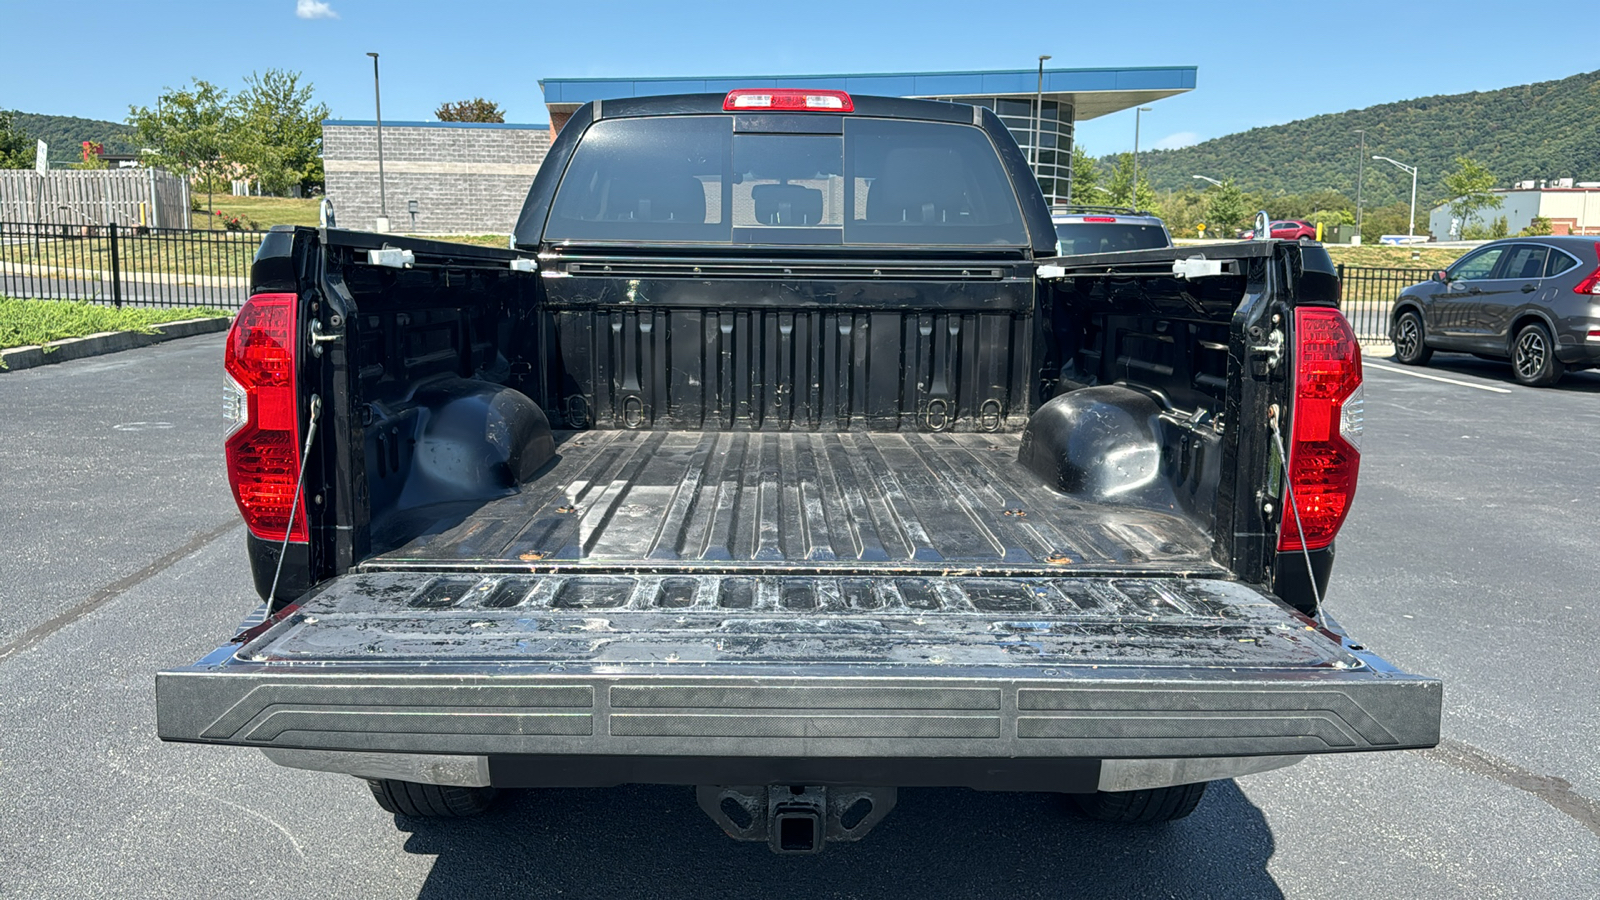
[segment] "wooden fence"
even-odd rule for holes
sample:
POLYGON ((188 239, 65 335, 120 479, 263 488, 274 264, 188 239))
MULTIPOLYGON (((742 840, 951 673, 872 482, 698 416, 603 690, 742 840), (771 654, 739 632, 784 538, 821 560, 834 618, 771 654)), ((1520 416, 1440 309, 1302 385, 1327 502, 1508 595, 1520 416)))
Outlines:
POLYGON ((0 170, 0 221, 69 226, 105 226, 111 224, 157 228, 188 228, 188 189, 182 178, 161 169, 108 169, 104 170, 54 170, 41 174, 31 170, 0 170))

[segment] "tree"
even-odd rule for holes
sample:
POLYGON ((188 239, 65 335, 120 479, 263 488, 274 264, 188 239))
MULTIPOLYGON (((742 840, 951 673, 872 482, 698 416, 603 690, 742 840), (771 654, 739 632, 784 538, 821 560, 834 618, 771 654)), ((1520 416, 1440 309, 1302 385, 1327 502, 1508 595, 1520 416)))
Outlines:
POLYGON ((1376 245, 1383 234, 1406 234, 1410 223, 1411 209, 1408 201, 1401 201, 1385 206, 1367 209, 1364 215, 1362 233, 1363 244, 1376 245))
POLYGON ((148 153, 150 162, 188 172, 197 172, 202 176, 209 195, 231 166, 226 153, 233 128, 227 91, 196 78, 190 87, 164 90, 154 110, 140 106, 130 106, 128 122, 133 128, 137 145, 148 153))
POLYGON ((1314 211, 1307 216, 1301 217, 1315 224, 1320 224, 1327 227, 1352 224, 1355 220, 1351 213, 1342 209, 1326 209, 1314 211))
POLYGON ((451 102, 445 102, 438 107, 435 114, 440 122, 501 123, 505 121, 503 112, 497 104, 480 97, 474 99, 451 102))
POLYGON ((1133 182, 1133 170, 1134 160, 1132 152, 1118 155, 1118 161, 1107 184, 1106 190, 1109 206, 1127 207, 1159 213, 1157 209, 1157 198, 1146 177, 1141 173, 1136 187, 1133 182))
POLYGON ((1072 179, 1070 203, 1076 205, 1102 205, 1107 202, 1104 189, 1100 185, 1100 172, 1095 159, 1075 143, 1072 150, 1072 179))
POLYGON ((1554 233, 1551 220, 1546 217, 1536 216, 1531 219, 1530 224, 1519 232, 1518 236, 1548 236, 1554 233))
POLYGON ((1191 237, 1199 236, 1196 225, 1209 222, 1205 214, 1206 206, 1206 199, 1204 194, 1194 188, 1185 186, 1182 190, 1171 192, 1158 192, 1157 204, 1161 210, 1163 219, 1169 230, 1174 236, 1191 237))
POLYGON ((0 110, 0 169, 17 169, 32 168, 35 163, 35 142, 20 125, 15 123, 15 112, 0 110))
POLYGON ((1470 222, 1481 210, 1501 208, 1503 201, 1501 197, 1490 192, 1496 180, 1485 166, 1468 157, 1460 156, 1455 159, 1457 169, 1445 176, 1444 184, 1449 195, 1454 198, 1448 203, 1452 216, 1460 221, 1464 236, 1470 222))
POLYGON ((107 170, 110 166, 103 157, 104 145, 86 140, 83 144, 82 161, 75 163, 69 164, 69 168, 77 170, 107 170))
POLYGON ((296 187, 308 192, 323 185, 324 175, 321 157, 322 134, 321 123, 330 116, 328 106, 313 102, 313 85, 300 83, 301 73, 270 69, 260 75, 253 74, 245 80, 245 89, 234 98, 225 146, 225 153, 259 183, 264 194, 287 195, 296 187))
POLYGON ((1240 227, 1250 216, 1250 207, 1242 190, 1235 185, 1232 179, 1227 179, 1219 186, 1213 186, 1206 191, 1207 198, 1206 211, 1208 231, 1218 235, 1229 236, 1233 229, 1240 227))

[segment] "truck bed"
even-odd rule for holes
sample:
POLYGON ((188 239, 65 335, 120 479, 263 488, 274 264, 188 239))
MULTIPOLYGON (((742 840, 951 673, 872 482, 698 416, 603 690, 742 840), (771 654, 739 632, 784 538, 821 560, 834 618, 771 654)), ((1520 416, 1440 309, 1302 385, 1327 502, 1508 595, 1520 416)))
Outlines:
POLYGON ((673 570, 765 569, 834 571, 870 567, 870 575, 917 569, 1072 573, 1225 574, 1210 558, 1212 539, 1183 515, 1083 501, 1048 487, 1017 461, 1020 433, 735 433, 614 430, 559 433, 558 459, 519 492, 468 511, 432 506, 411 511, 395 525, 419 536, 364 563, 364 571, 443 567, 490 571, 560 571, 576 568, 673 570))

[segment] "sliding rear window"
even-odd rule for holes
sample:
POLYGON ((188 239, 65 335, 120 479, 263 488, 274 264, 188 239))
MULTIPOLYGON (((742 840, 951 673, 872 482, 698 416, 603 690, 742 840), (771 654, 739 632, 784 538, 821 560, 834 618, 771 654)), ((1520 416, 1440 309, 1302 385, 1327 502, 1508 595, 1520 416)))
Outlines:
POLYGON ((551 241, 840 245, 1027 246, 1028 240, 1017 201, 991 140, 978 128, 944 123, 846 117, 833 134, 735 132, 732 115, 602 120, 587 129, 559 185, 544 238, 551 241))

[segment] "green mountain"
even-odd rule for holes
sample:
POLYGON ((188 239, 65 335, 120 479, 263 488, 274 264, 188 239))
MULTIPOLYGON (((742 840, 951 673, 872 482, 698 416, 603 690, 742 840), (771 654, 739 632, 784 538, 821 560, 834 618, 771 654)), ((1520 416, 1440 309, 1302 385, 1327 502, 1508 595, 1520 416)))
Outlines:
POLYGON ((1271 194, 1333 190, 1355 198, 1360 129, 1366 129, 1364 203, 1369 207, 1410 200, 1411 176, 1386 162, 1369 159, 1376 153, 1419 167, 1418 204, 1420 209, 1447 199, 1442 180, 1458 156, 1471 156, 1495 174, 1499 188, 1524 180, 1573 177, 1581 181, 1600 181, 1600 70, 1567 78, 1490 91, 1427 97, 1314 117, 1224 136, 1178 150, 1140 152, 1140 170, 1159 191, 1206 186, 1192 175, 1232 180, 1244 190, 1271 194))
POLYGON ((45 141, 49 146, 49 157, 53 165, 79 162, 82 158, 82 142, 88 140, 104 144, 106 153, 121 154, 133 153, 135 149, 131 141, 130 129, 125 125, 106 121, 67 116, 46 115, 18 112, 15 118, 16 124, 32 138, 45 141))

